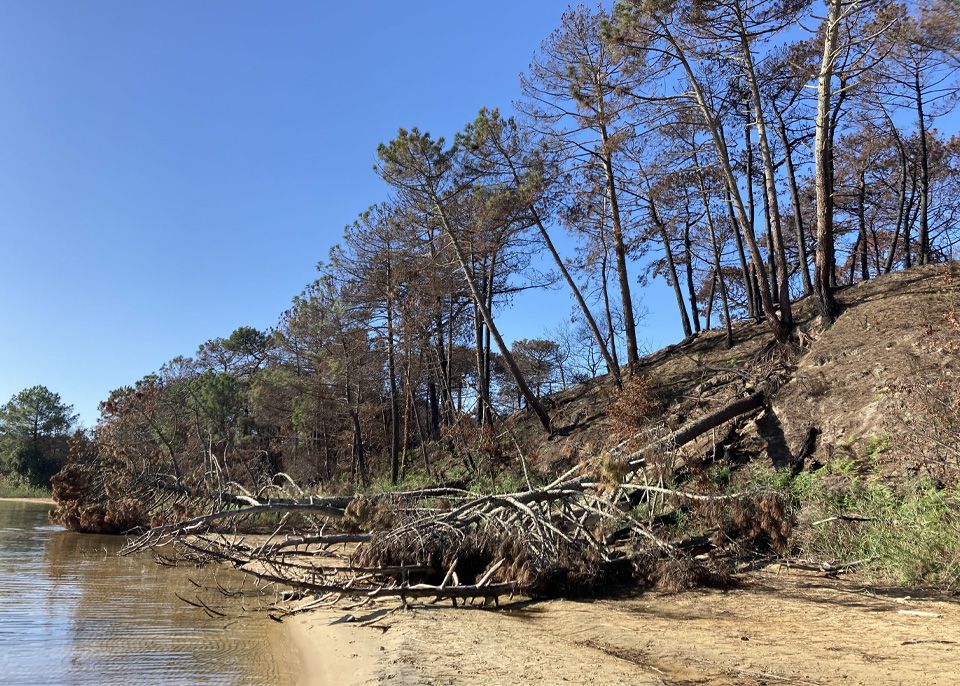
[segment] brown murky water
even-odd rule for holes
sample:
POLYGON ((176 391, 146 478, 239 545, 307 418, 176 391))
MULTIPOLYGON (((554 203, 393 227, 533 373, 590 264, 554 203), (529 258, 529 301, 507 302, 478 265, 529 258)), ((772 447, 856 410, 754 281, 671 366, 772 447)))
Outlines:
POLYGON ((34 503, 0 501, 0 684, 126 684, 213 684, 282 685, 295 683, 298 669, 297 655, 291 650, 284 654, 284 628, 265 617, 264 613, 241 615, 242 607, 258 605, 257 597, 229 598, 208 589, 217 582, 232 588, 241 588, 240 575, 229 570, 202 571, 192 568, 159 567, 149 555, 120 558, 115 554, 123 542, 121 538, 75 534, 48 523, 48 506, 34 503), (175 594, 194 600, 198 595, 227 617, 211 618, 177 598, 175 594), (194 581, 208 588, 198 590, 194 581))

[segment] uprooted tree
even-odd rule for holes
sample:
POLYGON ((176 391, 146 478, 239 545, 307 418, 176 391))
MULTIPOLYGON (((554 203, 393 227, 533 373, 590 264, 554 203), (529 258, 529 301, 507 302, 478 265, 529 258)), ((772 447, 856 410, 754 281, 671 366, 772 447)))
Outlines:
POLYGON ((764 393, 755 391, 683 427, 627 452, 625 441, 615 456, 575 466, 546 485, 509 493, 481 495, 458 487, 441 486, 409 491, 339 497, 307 497, 289 480, 271 498, 236 489, 225 499, 238 505, 153 528, 129 543, 124 552, 173 547, 181 559, 227 561, 264 583, 289 586, 312 599, 287 613, 348 599, 364 603, 379 598, 459 600, 594 593, 613 584, 636 581, 679 587, 724 581, 728 567, 708 551, 720 550, 707 535, 691 540, 670 540, 663 524, 674 510, 695 508, 711 522, 723 542, 748 541, 751 548, 781 549, 790 528, 777 494, 760 490, 724 495, 698 494, 664 486, 664 461, 676 461, 677 449, 732 419, 756 413, 763 405, 764 393), (238 533, 258 526, 268 535, 246 537, 238 533))

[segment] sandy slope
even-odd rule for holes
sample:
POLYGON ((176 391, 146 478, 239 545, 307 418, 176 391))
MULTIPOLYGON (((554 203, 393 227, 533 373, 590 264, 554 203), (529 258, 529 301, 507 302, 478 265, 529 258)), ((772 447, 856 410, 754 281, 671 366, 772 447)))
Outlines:
MULTIPOLYGON (((726 591, 699 591, 673 596, 649 594, 629 599, 592 602, 553 601, 500 611, 424 607, 387 616, 379 624, 390 629, 363 627, 348 623, 329 625, 346 612, 305 615, 292 628, 304 652, 312 656, 305 684, 473 684, 485 686, 528 684, 759 684, 954 684, 960 682, 960 603, 948 598, 917 598, 826 579, 817 574, 774 570, 746 576, 740 588, 726 591)), ((354 612, 359 617, 370 609, 354 612)))

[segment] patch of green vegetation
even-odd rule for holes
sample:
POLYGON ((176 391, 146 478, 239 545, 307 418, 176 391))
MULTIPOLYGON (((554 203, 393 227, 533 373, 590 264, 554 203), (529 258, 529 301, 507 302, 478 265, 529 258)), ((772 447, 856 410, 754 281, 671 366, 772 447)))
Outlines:
MULTIPOLYGON (((840 567, 855 563, 858 571, 871 581, 913 587, 960 588, 960 492, 945 488, 925 478, 896 485, 883 481, 875 471, 864 474, 855 468, 853 460, 840 458, 815 472, 803 472, 795 476, 786 471, 758 470, 752 477, 750 486, 775 490, 784 495, 796 523, 791 540, 791 547, 797 556, 840 567)), ((889 448, 889 438, 878 437, 867 454, 875 455, 889 448)))
POLYGON ((868 576, 880 581, 910 586, 929 585, 955 589, 960 581, 960 496, 925 480, 918 480, 898 490, 874 477, 831 484, 822 484, 803 505, 797 518, 802 522, 800 543, 805 555, 837 564, 860 563, 868 576))
MULTIPOLYGON (((479 494, 492 493, 502 494, 503 493, 514 493, 528 490, 528 486, 523 475, 510 471, 502 471, 494 476, 486 475, 475 479, 469 484, 469 489, 479 494)), ((539 483, 534 479, 532 484, 536 487, 539 483)))
MULTIPOLYGON (((390 493, 425 489, 435 485, 440 481, 454 480, 467 476, 463 473, 448 473, 442 478, 432 477, 421 469, 410 469, 396 484, 392 484, 388 473, 372 480, 362 491, 369 493, 390 493)), ((513 493, 527 490, 528 486, 522 473, 507 470, 503 470, 493 475, 486 473, 480 476, 474 476, 469 481, 467 489, 479 494, 502 493, 513 493)), ((539 483, 534 479, 534 485, 539 483)))
POLYGON ((50 490, 30 484, 25 480, 14 475, 10 475, 4 476, 0 475, 0 498, 50 498, 50 490))
POLYGON ((844 450, 852 448, 853 444, 858 440, 858 436, 851 436, 846 438, 845 438, 838 443, 837 447, 844 450))
POLYGON ((826 465, 825 469, 828 474, 851 478, 852 479, 856 478, 860 470, 860 466, 856 460, 850 457, 835 457, 826 465))
POLYGON ((729 465, 714 465, 707 471, 706 476, 709 482, 720 487, 726 487, 730 482, 732 475, 732 471, 729 465))
POLYGON ((875 462, 880 455, 890 450, 893 447, 892 438, 887 432, 869 437, 864 447, 864 453, 866 457, 875 462))
POLYGON ((371 481, 364 491, 371 493, 387 493, 407 491, 424 489, 436 483, 437 482, 424 471, 418 470, 409 470, 396 484, 392 483, 389 474, 383 474, 371 481))
POLYGON ((689 512, 683 509, 677 509, 672 513, 670 525, 670 530, 673 535, 678 538, 682 538, 690 532, 692 527, 692 518, 689 512))

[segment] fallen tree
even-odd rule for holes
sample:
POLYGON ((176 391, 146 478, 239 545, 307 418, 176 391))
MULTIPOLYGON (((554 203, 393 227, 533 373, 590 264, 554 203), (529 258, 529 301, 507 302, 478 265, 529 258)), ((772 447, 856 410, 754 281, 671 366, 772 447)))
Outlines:
MULTIPOLYGON (((278 584, 333 603, 347 598, 362 604, 379 598, 448 600, 497 599, 503 596, 542 596, 593 593, 617 583, 659 583, 666 574, 672 577, 669 586, 716 582, 724 578, 723 569, 709 557, 676 540, 652 518, 642 522, 635 509, 645 498, 663 515, 692 501, 718 504, 769 497, 765 493, 701 494, 648 483, 644 466, 648 458, 673 451, 718 426, 758 410, 765 396, 757 391, 626 454, 580 464, 548 484, 513 493, 477 494, 464 489, 443 487, 410 491, 337 497, 260 501, 246 493, 241 507, 229 507, 152 529, 129 543, 123 552, 171 546, 193 561, 219 560, 233 565, 267 585, 278 584), (280 518, 269 535, 253 539, 239 535, 244 523, 266 516, 280 518), (609 469, 611 459, 620 469, 609 469)), ((216 502, 238 502, 221 496, 216 502)))

